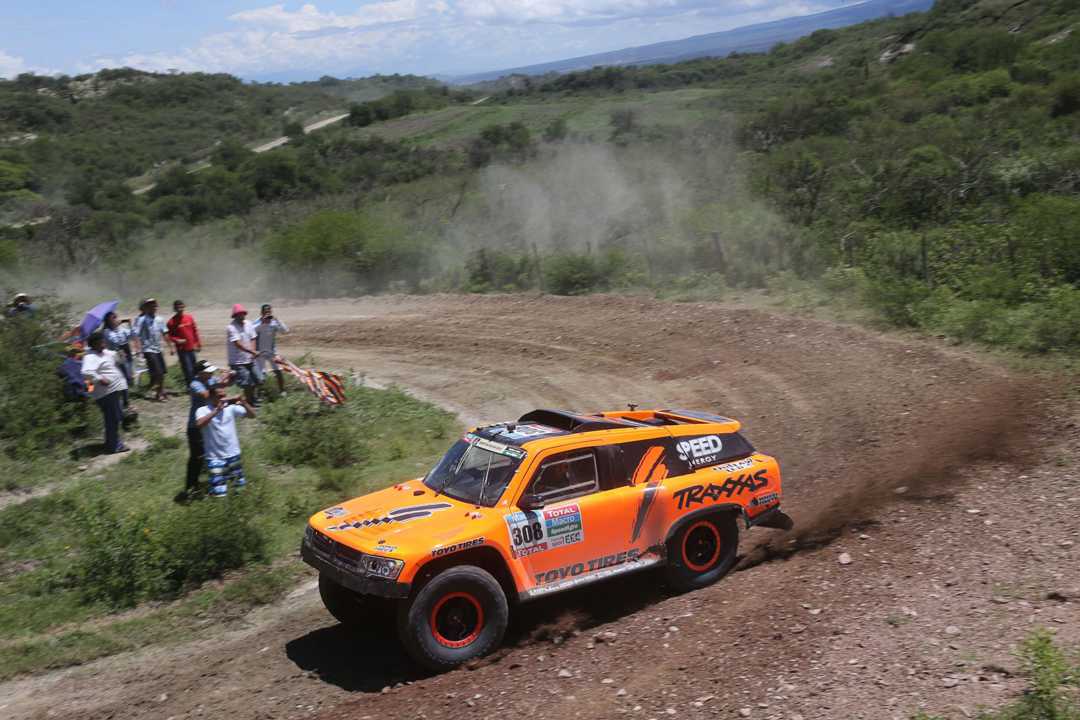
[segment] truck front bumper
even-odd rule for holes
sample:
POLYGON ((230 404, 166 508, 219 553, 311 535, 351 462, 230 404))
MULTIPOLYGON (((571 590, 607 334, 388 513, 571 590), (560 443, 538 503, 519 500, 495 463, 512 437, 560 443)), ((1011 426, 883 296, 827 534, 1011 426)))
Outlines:
POLYGON ((342 586, 361 594, 397 599, 407 598, 410 592, 410 584, 370 577, 351 565, 347 558, 340 556, 335 550, 335 546, 325 550, 314 547, 306 537, 302 543, 300 552, 302 560, 342 586))

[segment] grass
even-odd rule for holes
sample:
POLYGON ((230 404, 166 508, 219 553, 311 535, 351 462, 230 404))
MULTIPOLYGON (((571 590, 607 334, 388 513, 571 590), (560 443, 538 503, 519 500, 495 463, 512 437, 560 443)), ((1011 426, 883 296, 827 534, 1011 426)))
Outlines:
POLYGON ((452 106, 435 111, 418 113, 359 129, 346 129, 338 131, 365 136, 376 136, 394 140, 403 140, 423 146, 431 145, 444 147, 463 146, 473 139, 485 126, 520 121, 537 137, 556 118, 565 118, 570 133, 605 140, 610 133, 611 112, 621 109, 634 109, 641 123, 652 126, 687 128, 699 123, 714 115, 717 105, 722 106, 726 93, 719 90, 703 88, 686 88, 677 90, 647 93, 627 93, 615 96, 561 97, 555 100, 472 106, 452 106))
MULTIPOLYGON (((311 396, 294 387, 295 393, 263 407, 259 420, 242 424, 241 439, 250 486, 242 498, 177 505, 172 498, 182 486, 187 447, 180 436, 164 437, 148 428, 151 446, 108 468, 100 479, 74 478, 51 494, 0 510, 0 679, 73 664, 152 644, 179 641, 281 596, 308 572, 295 556, 308 515, 339 501, 420 474, 436 460, 458 428, 453 417, 396 389, 349 388, 349 401, 341 408, 322 409, 311 396), (175 586, 149 584, 119 595, 90 593, 100 580, 94 565, 87 574, 86 558, 96 558, 101 544, 130 540, 106 529, 91 529, 86 516, 101 504, 115 514, 117 526, 144 527, 147 535, 192 527, 213 531, 215 509, 241 510, 260 535, 261 551, 235 570, 210 569, 212 580, 175 586), (291 441, 287 433, 303 437, 317 423, 331 439, 301 463, 293 464, 274 449, 291 441), (363 460, 334 467, 334 439, 363 443, 363 460), (85 544, 95 537, 95 553, 85 544)), ((198 563, 198 545, 188 549, 188 563, 198 563)))
POLYGON ((90 622, 70 622, 29 637, 0 641, 0 681, 22 674, 80 664, 99 658, 152 645, 172 644, 221 633, 223 624, 241 617, 254 607, 271 603, 281 597, 310 572, 299 560, 291 559, 272 566, 251 568, 212 587, 203 587, 176 602, 106 617, 90 622))
MULTIPOLYGON (((999 710, 979 712, 978 720, 1080 720, 1080 658, 1056 644, 1050 631, 1040 628, 1031 633, 1024 641, 1016 653, 1023 675, 1028 681, 1028 686, 1020 697, 999 710)), ((946 720, 944 716, 933 716, 918 712, 912 720, 946 720)), ((970 717, 965 710, 964 717, 970 717)))

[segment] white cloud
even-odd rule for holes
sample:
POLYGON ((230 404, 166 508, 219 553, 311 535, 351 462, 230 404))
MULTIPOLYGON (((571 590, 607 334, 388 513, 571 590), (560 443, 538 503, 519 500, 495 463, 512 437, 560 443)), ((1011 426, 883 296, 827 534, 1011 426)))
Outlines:
MULTIPOLYGON (((719 30, 750 23, 830 9, 851 0, 729 0, 718 7, 716 0, 383 0, 358 4, 353 12, 323 11, 313 2, 291 10, 284 2, 235 13, 229 17, 236 29, 207 36, 192 47, 169 53, 137 53, 98 59, 82 69, 126 65, 151 70, 226 71, 248 76, 287 70, 337 73, 413 71, 455 73, 527 64, 719 30)), ((5 70, 4 55, 0 52, 0 75, 5 70)))
POLYGON ((30 70, 22 58, 10 55, 0 49, 0 78, 13 78, 22 73, 30 70))

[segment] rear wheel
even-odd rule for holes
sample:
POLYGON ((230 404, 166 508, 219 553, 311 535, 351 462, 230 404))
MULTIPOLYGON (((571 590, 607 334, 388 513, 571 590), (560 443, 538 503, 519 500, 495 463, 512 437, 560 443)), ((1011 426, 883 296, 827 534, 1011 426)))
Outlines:
POLYGON ((718 514, 692 521, 683 526, 668 543, 667 579, 679 593, 704 587, 715 582, 728 572, 735 563, 738 544, 739 531, 735 516, 728 514, 718 514))
POLYGON ((491 651, 501 642, 508 620, 508 606, 506 596, 496 579, 483 569, 472 566, 460 566, 442 572, 421 588, 410 601, 401 605, 398 615, 399 635, 405 649, 414 660, 430 670, 445 671, 491 651))

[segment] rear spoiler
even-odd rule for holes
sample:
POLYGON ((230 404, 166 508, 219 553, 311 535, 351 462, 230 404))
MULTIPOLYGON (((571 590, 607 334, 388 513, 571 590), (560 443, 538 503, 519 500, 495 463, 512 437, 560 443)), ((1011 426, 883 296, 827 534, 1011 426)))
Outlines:
POLYGON ((679 421, 687 423, 732 423, 737 421, 727 417, 698 411, 678 409, 670 409, 655 412, 657 417, 665 417, 675 421, 679 421))

